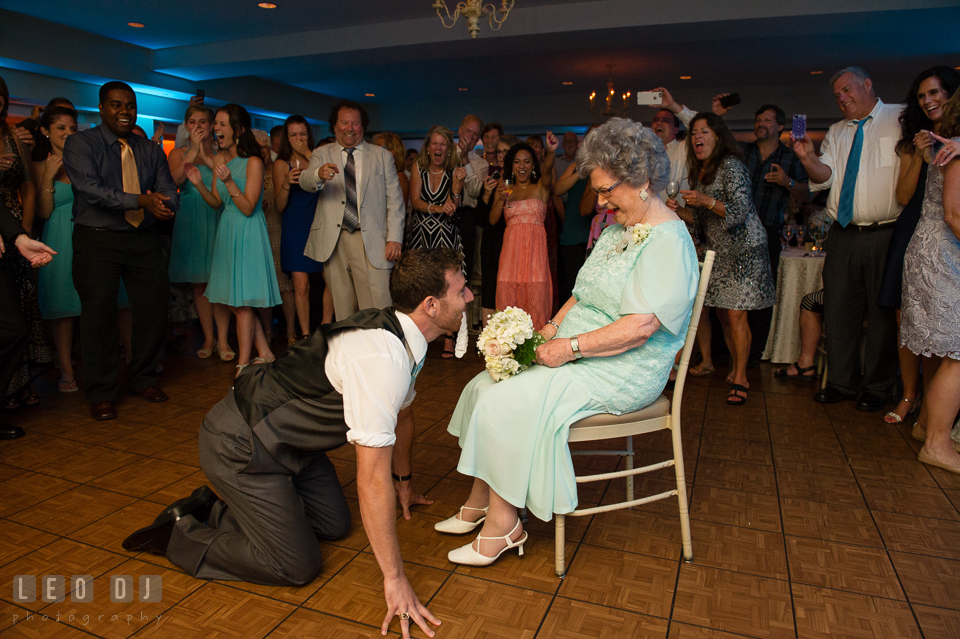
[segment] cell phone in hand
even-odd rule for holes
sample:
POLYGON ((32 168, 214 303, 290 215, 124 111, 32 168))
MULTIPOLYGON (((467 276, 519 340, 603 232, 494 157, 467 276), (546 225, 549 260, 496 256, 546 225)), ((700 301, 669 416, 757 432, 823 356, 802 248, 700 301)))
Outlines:
POLYGON ((719 101, 721 106, 724 108, 730 108, 741 103, 741 98, 739 93, 731 93, 731 94, 721 97, 719 101))
POLYGON ((491 179, 499 180, 501 176, 501 171, 497 170, 492 173, 491 173, 489 177, 493 178, 491 179))
POLYGON ((802 139, 806 134, 806 114, 795 114, 793 117, 791 136, 797 140, 802 139))
POLYGON ((662 105, 663 94, 661 91, 646 91, 637 93, 637 105, 662 105))
POLYGON ((196 97, 202 101, 205 97, 205 90, 203 89, 198 89, 196 93, 196 97))

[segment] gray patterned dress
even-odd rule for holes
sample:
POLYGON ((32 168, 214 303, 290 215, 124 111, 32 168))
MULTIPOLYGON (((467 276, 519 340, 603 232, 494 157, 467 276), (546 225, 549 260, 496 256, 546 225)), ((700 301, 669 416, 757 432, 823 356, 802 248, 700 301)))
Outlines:
POLYGON ((946 357, 960 360, 960 241, 945 222, 943 203, 943 176, 941 171, 932 166, 928 173, 920 221, 908 246, 904 263, 900 344, 918 355, 946 357))
POLYGON ((766 233, 756 213, 748 171, 741 161, 731 156, 725 159, 711 184, 705 185, 691 175, 690 180, 691 188, 725 204, 726 216, 722 217, 704 207, 692 207, 697 228, 706 238, 707 248, 716 251, 716 259, 704 303, 710 307, 735 310, 754 310, 772 306, 775 301, 775 291, 766 244, 766 233))

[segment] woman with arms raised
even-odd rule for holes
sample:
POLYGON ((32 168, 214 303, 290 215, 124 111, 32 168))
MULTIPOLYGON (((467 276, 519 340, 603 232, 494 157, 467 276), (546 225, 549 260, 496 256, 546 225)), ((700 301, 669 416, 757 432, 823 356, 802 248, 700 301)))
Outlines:
POLYGON ((538 365, 498 384, 484 371, 465 388, 450 422, 449 432, 459 438, 462 451, 458 471, 476 478, 469 499, 456 515, 434 526, 441 532, 465 534, 484 522, 478 540, 447 555, 452 562, 473 565, 488 565, 507 549, 523 545, 526 539, 516 512, 524 506, 540 519, 549 520, 553 513, 571 513, 577 506, 576 484, 567 442, 570 424, 590 415, 605 412, 620 414, 640 409, 656 400, 665 386, 676 352, 682 348, 699 278, 695 250, 684 223, 657 197, 669 178, 669 162, 662 143, 651 130, 629 120, 615 118, 589 133, 576 156, 581 176, 589 177, 602 205, 616 211, 617 223, 606 229, 578 275, 573 296, 540 331, 549 341, 537 348, 538 365))

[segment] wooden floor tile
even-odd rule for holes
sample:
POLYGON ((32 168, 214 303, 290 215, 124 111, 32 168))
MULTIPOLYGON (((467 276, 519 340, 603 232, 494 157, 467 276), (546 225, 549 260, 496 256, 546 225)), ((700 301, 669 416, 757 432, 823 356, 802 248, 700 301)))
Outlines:
POLYGON ((668 623, 664 620, 621 610, 616 610, 583 602, 561 598, 554 601, 539 633, 539 637, 566 639, 580 638, 585 639, 603 639, 615 637, 629 637, 633 639, 665 639, 668 623))
POLYGON ((0 633, 22 621, 26 620, 31 613, 31 611, 0 599, 0 633))
POLYGON ((780 497, 857 507, 866 509, 866 504, 856 480, 850 476, 810 473, 777 469, 777 481, 780 497))
POLYGON ((769 466, 773 464, 772 454, 769 446, 744 446, 742 441, 716 437, 704 436, 701 442, 700 459, 717 459, 740 463, 760 464, 769 466))
POLYGON ((43 619, 42 615, 34 614, 33 616, 20 621, 1 634, 4 639, 90 639, 91 635, 64 624, 59 623, 53 618, 43 619))
POLYGON ((0 494, 4 495, 0 503, 0 516, 8 517, 14 513, 33 506, 52 497, 76 488, 78 484, 73 482, 35 473, 21 471, 17 476, 0 483, 0 494))
POLYGON ((122 549, 122 541, 135 531, 152 523, 161 512, 162 508, 152 502, 141 500, 137 500, 127 506, 69 534, 71 539, 112 552, 133 556, 140 552, 131 553, 122 549))
POLYGON ((690 514, 691 518, 717 523, 740 526, 774 532, 781 532, 780 509, 776 497, 703 486, 698 485, 694 489, 690 514))
POLYGON ((909 605, 898 601, 795 584, 793 590, 798 639, 821 639, 841 637, 887 639, 920 639, 921 635, 909 605))
POLYGON ((84 450, 75 454, 52 462, 38 468, 37 472, 78 482, 89 482, 131 464, 144 459, 144 457, 136 454, 100 446, 96 446, 84 450))
MULTIPOLYGON (((0 484, 8 480, 19 476, 23 473, 23 469, 17 468, 6 464, 0 463, 0 484)), ((0 452, 2 452, 3 448, 0 448, 0 452)))
POLYGON ((646 512, 627 510, 620 510, 594 515, 594 521, 584 538, 584 543, 598 546, 670 559, 678 559, 681 555, 681 535, 679 518, 669 518, 646 512))
POLYGON ((482 637, 492 639, 533 639, 551 604, 551 595, 454 574, 445 583, 427 607, 442 621, 442 632, 444 637, 482 637))
POLYGON ((695 564, 784 580, 788 577, 786 557, 782 534, 741 527, 718 524, 694 520, 691 524, 695 564))
POLYGON ((925 465, 913 459, 880 458, 872 456, 849 453, 850 465, 858 480, 875 481, 884 482, 899 485, 910 485, 934 487, 939 486, 925 465))
POLYGON ((127 435, 103 444, 111 448, 144 455, 152 455, 168 448, 172 445, 196 437, 194 434, 180 430, 144 424, 135 431, 127 435))
POLYGON ((0 566, 32 552, 57 540, 57 536, 47 533, 7 520, 0 520, 0 566))
POLYGON ((154 457, 184 465, 192 466, 196 468, 200 468, 199 453, 199 438, 193 437, 189 439, 161 451, 153 455, 154 457))
POLYGON ((960 561, 934 557, 896 552, 891 552, 890 556, 896 568, 907 595, 911 603, 960 610, 960 561))
POLYGON ((110 575, 130 575, 133 579, 135 601, 130 603, 114 603, 109 599, 110 585, 109 575, 103 575, 94 579, 92 584, 94 601, 87 603, 75 603, 68 596, 65 601, 48 605, 40 610, 40 614, 55 615, 59 613, 63 623, 105 639, 123 639, 143 628, 163 626, 166 622, 170 609, 187 596, 203 586, 204 582, 182 573, 163 569, 135 560, 129 560, 110 570, 110 575), (162 581, 162 600, 154 603, 142 602, 139 587, 139 578, 144 575, 157 575, 162 581), (113 620, 115 614, 118 618, 113 620))
POLYGON ((734 634, 713 629, 680 623, 673 621, 671 623, 667 639, 739 639, 747 635, 734 634))
POLYGON ((197 488, 204 485, 211 486, 210 482, 202 470, 194 470, 194 471, 180 479, 149 494, 143 499, 166 506, 181 498, 188 496, 197 488))
POLYGON ((451 550, 467 543, 476 534, 463 536, 441 534, 435 530, 434 526, 441 518, 423 514, 418 514, 408 521, 401 517, 397 521, 397 535, 402 556, 405 562, 417 563, 433 568, 451 571, 456 567, 447 560, 447 553, 451 550))
POLYGON ((845 543, 883 548, 883 542, 868 510, 859 508, 799 500, 781 499, 781 508, 783 516, 783 531, 787 535, 817 538, 845 543))
POLYGON ((792 582, 875 596, 901 600, 905 599, 897 574, 885 550, 863 546, 857 546, 818 539, 787 536, 786 542, 792 582))
POLYGON ((138 498, 142 498, 180 480, 197 471, 195 467, 176 463, 165 460, 147 457, 89 482, 90 486, 98 487, 138 498))
POLYGON ((560 596, 609 607, 665 618, 669 617, 678 566, 677 562, 648 556, 589 546, 581 546, 570 566, 559 592, 560 596))
POLYGON ((41 503, 10 516, 10 520, 58 535, 67 535, 83 527, 125 507, 134 502, 134 498, 95 488, 88 485, 84 485, 53 497, 41 503))
POLYGON ((820 474, 838 475, 854 477, 849 462, 845 453, 836 451, 825 451, 821 449, 813 449, 800 446, 789 446, 773 444, 773 452, 777 468, 792 471, 820 474))
POLYGON ((87 449, 91 448, 91 445, 65 439, 43 435, 31 435, 29 440, 24 439, 25 443, 4 453, 3 460, 5 464, 27 470, 35 470, 53 461, 72 456, 87 449))
POLYGON ((680 569, 673 620, 728 632, 773 639, 786 639, 794 637, 794 621, 788 582, 699 566, 683 564, 680 569))
POLYGON ((330 542, 335 545, 355 550, 362 550, 368 547, 368 540, 362 524, 362 520, 358 501, 351 499, 347 499, 347 503, 351 514, 351 532, 346 538, 330 542))
POLYGON ((879 482, 863 480, 859 482, 870 509, 910 515, 956 520, 960 520, 960 514, 942 489, 905 485, 898 485, 887 482, 879 482))
MULTIPOLYGON (((565 516, 565 539, 569 542, 579 543, 597 515, 589 515, 585 516, 565 516)), ((524 524, 524 528, 528 533, 551 539, 555 538, 555 518, 546 523, 528 512, 527 520, 524 524)), ((590 508, 600 504, 581 501, 578 508, 590 508)))
MULTIPOLYGON (((382 573, 374 556, 366 553, 360 553, 313 594, 303 605, 312 609, 371 626, 380 626, 386 611, 382 573)), ((451 573, 405 562, 404 569, 411 586, 422 604, 428 603, 451 573)))
POLYGON ((842 447, 833 430, 829 426, 814 428, 807 426, 776 424, 770 424, 771 443, 789 446, 799 446, 835 452, 842 452, 842 447))
POLYGON ((743 492, 775 496, 777 492, 776 480, 774 470, 771 466, 730 461, 705 457, 698 462, 695 481, 698 486, 708 486, 743 492))
POLYGON ((943 609, 920 605, 914 605, 913 609, 918 618, 920 627, 923 632, 925 639, 955 639, 960 636, 960 611, 943 609))
POLYGON ((168 617, 160 623, 148 626, 136 637, 160 638, 172 637, 201 639, 215 636, 232 637, 239 639, 258 639, 266 636, 296 609, 292 606, 213 583, 206 583, 164 614, 168 617))
MULTIPOLYGON (((555 564, 556 550, 555 537, 531 534, 528 529, 528 539, 524 546, 524 554, 521 558, 516 551, 507 551, 492 565, 484 567, 456 566, 455 573, 555 595, 562 582, 556 574, 555 564)), ((565 545, 565 557, 568 562, 575 557, 574 552, 577 547, 575 542, 568 540, 565 545)), ((462 536, 456 548, 471 543, 475 535, 462 536)))
POLYGON ((888 549, 903 552, 934 556, 960 560, 960 522, 876 511, 874 517, 888 549))
MULTIPOLYGON (((269 635, 270 639, 296 639, 329 637, 339 639, 367 639, 380 636, 379 624, 374 628, 310 610, 300 608, 287 618, 269 635)), ((394 633, 399 632, 400 621, 395 617, 390 628, 394 633)), ((395 637, 400 635, 393 634, 389 636, 395 637)))
POLYGON ((761 443, 769 443, 770 439, 769 428, 765 422, 750 422, 737 420, 729 422, 712 419, 705 421, 702 434, 713 437, 723 437, 740 440, 744 440, 761 443))

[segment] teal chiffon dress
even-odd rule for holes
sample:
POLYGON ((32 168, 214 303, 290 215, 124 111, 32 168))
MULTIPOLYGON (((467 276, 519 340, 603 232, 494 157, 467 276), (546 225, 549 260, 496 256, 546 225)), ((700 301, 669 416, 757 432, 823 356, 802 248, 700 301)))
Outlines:
MULTIPOLYGON (((72 271, 73 255, 73 228, 72 213, 74 198, 71 184, 54 180, 54 208, 44 226, 42 241, 57 252, 52 261, 38 271, 38 300, 42 318, 50 320, 80 316, 81 309, 80 300, 73 283, 72 271)), ((128 308, 129 304, 126 291, 121 279, 118 300, 118 308, 123 309, 128 308)))
MULTIPOLYGON (((180 188, 180 208, 174 219, 174 223, 169 268, 169 278, 171 282, 198 283, 206 283, 209 279, 212 263, 218 227, 222 209, 214 209, 205 202, 196 187, 188 179, 180 188)), ((203 183, 209 185, 213 183, 213 172, 207 165, 197 164, 203 183)))
POLYGON ((699 277, 695 248, 683 222, 671 221, 654 226, 644 243, 622 245, 625 229, 619 223, 605 229, 578 275, 573 294, 578 302, 564 317, 557 338, 567 338, 604 327, 629 314, 655 314, 662 326, 643 345, 615 356, 579 359, 556 368, 535 365, 520 374, 497 384, 484 371, 465 387, 447 430, 459 439, 462 450, 458 471, 483 480, 499 495, 516 507, 526 506, 539 519, 550 520, 553 513, 570 513, 578 506, 575 478, 567 441, 570 424, 588 416, 603 412, 618 414, 634 411, 652 403, 664 390, 676 353, 682 348, 692 309, 699 277))
MULTIPOLYGON (((210 274, 205 295, 213 303, 220 303, 232 307, 254 307, 263 308, 279 305, 281 301, 264 214, 262 208, 262 192, 256 203, 255 209, 250 216, 244 215, 236 205, 223 182, 217 181, 217 190, 224 207, 217 233, 210 274)), ((247 158, 237 157, 227 164, 237 188, 243 191, 245 186, 247 158)))

